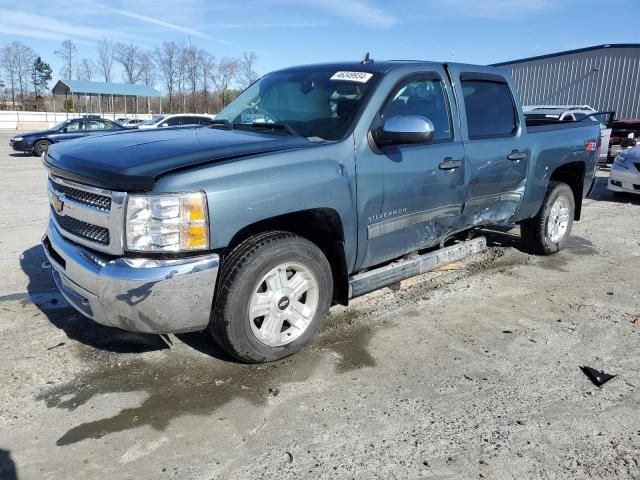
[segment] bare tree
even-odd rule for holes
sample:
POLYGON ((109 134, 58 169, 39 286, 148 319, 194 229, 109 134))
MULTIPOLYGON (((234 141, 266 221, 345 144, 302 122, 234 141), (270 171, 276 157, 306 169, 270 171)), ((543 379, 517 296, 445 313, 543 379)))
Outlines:
POLYGON ((258 79, 258 75, 254 68, 257 62, 258 58, 255 52, 249 51, 251 52, 244 52, 240 64, 239 81, 242 87, 246 88, 258 79))
POLYGON ((223 108, 230 102, 230 88, 233 82, 237 79, 240 68, 240 60, 226 57, 221 59, 214 74, 213 79, 223 108))
POLYGON ((183 113, 186 113, 186 97, 185 93, 186 79, 186 75, 188 63, 188 58, 187 49, 183 46, 179 46, 178 58, 177 67, 177 84, 179 93, 182 98, 183 109, 183 113))
POLYGON ((77 79, 87 80, 91 81, 94 75, 96 69, 96 65, 91 59, 83 58, 78 66, 78 72, 77 79))
POLYGON ((16 46, 17 42, 12 42, 12 43, 4 46, 0 53, 0 65, 5 73, 5 76, 9 84, 9 87, 13 108, 15 108, 16 96, 16 85, 18 81, 18 68, 16 62, 16 52, 17 48, 16 46))
POLYGON ((6 95, 7 91, 6 86, 2 78, 0 78, 0 97, 2 100, 2 102, 5 110, 7 108, 6 103, 6 95))
POLYGON ((139 61, 140 81, 145 85, 149 86, 153 86, 156 82, 156 68, 152 56, 151 52, 141 52, 139 56, 139 61))
POLYGON ((60 71, 60 76, 65 79, 72 79, 73 77, 74 67, 77 63, 77 48, 71 40, 67 39, 62 42, 62 48, 53 52, 61 59, 63 65, 60 71))
POLYGON ((139 81, 141 73, 140 72, 140 57, 141 51, 137 46, 131 43, 117 43, 115 47, 114 58, 118 63, 120 63, 123 69, 123 79, 126 83, 133 84, 139 81))
POLYGON ((185 76, 188 82, 191 94, 191 100, 190 111, 195 112, 197 108, 196 104, 197 96, 196 96, 198 87, 200 82, 200 64, 202 60, 201 55, 201 51, 193 46, 184 49, 185 65, 185 76))
POLYGON ((176 85, 177 79, 178 60, 180 47, 175 42, 171 41, 172 42, 165 42, 159 47, 155 48, 153 55, 161 78, 168 95, 168 111, 172 111, 174 93, 176 85))
POLYGON ((208 113, 210 104, 209 99, 209 86, 214 74, 216 63, 215 57, 205 50, 200 50, 200 65, 199 65, 201 72, 203 99, 204 107, 203 109, 204 113, 208 113))
MULTIPOLYGON (((142 52, 139 58, 140 70, 140 74, 141 80, 144 85, 151 86, 155 85, 156 79, 156 69, 155 65, 153 61, 152 54, 147 52, 142 52)), ((147 99, 147 111, 150 112, 150 101, 148 96, 147 99)))
POLYGON ((113 42, 104 37, 97 42, 96 47, 98 57, 97 62, 105 82, 111 82, 111 74, 113 67, 115 50, 113 42))
POLYGON ((21 101, 25 101, 25 95, 28 91, 33 64, 36 58, 35 52, 28 46, 21 42, 11 42, 14 49, 16 70, 17 73, 18 85, 20 92, 21 101))

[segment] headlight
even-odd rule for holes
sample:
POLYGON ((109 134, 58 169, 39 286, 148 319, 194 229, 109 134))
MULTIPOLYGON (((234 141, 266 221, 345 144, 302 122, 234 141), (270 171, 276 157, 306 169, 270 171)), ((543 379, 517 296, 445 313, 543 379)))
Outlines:
POLYGON ((614 160, 614 164, 618 165, 624 168, 628 169, 627 165, 626 164, 625 158, 617 154, 614 160))
POLYGON ((204 250, 209 247, 208 217, 206 197, 205 193, 190 193, 186 194, 164 194, 132 195, 128 197, 126 216, 126 245, 128 251, 161 252, 168 252, 204 250))
POLYGON ((13 137, 13 141, 22 141, 23 139, 23 137, 17 136, 18 137, 13 137))

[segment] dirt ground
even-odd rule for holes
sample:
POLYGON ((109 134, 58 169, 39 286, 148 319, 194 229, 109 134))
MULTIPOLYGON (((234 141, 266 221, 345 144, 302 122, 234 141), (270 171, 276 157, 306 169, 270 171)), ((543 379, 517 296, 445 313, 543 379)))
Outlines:
POLYGON ((103 327, 76 314, 56 292, 39 245, 48 211, 45 189, 46 175, 38 158, 9 153, 8 134, 0 134, 0 438, 0 478, 30 479, 111 478, 159 479, 340 478, 537 479, 640 478, 640 326, 632 322, 640 316, 640 198, 616 198, 605 189, 607 172, 602 172, 593 199, 588 199, 567 250, 551 257, 534 257, 520 251, 516 232, 487 232, 491 249, 462 263, 464 269, 430 274, 422 284, 397 292, 385 289, 356 300, 348 309, 334 307, 317 340, 303 352, 281 362, 259 366, 239 365, 215 350, 205 334, 173 335, 171 348, 158 336, 140 335, 103 327), (601 388, 594 386, 578 368, 584 364, 618 375, 601 388))

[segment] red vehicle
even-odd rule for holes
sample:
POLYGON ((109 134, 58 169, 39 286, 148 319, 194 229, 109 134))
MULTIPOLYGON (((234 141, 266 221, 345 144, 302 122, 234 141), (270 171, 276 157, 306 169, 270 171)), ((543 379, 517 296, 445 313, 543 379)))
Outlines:
POLYGON ((612 131, 609 144, 608 159, 608 163, 612 163, 616 156, 621 150, 635 146, 637 144, 640 137, 640 119, 626 119, 622 120, 614 120, 612 127, 612 131))

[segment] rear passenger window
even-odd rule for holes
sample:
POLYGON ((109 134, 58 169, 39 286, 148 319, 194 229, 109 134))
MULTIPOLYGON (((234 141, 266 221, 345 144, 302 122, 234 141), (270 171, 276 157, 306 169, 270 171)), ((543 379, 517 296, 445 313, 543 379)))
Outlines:
POLYGON ((511 92, 507 83, 481 80, 463 80, 461 84, 463 92, 468 128, 470 139, 491 137, 510 136, 517 131, 517 119, 511 92))
POLYGON ((184 117, 174 117, 170 118, 162 124, 166 123, 169 126, 175 126, 184 125, 183 118, 184 117))
POLYGON ((445 91, 441 80, 430 78, 422 78, 409 80, 399 85, 381 111, 381 115, 383 119, 395 116, 416 115, 426 117, 434 124, 434 141, 450 140, 452 136, 449 108, 445 91))

